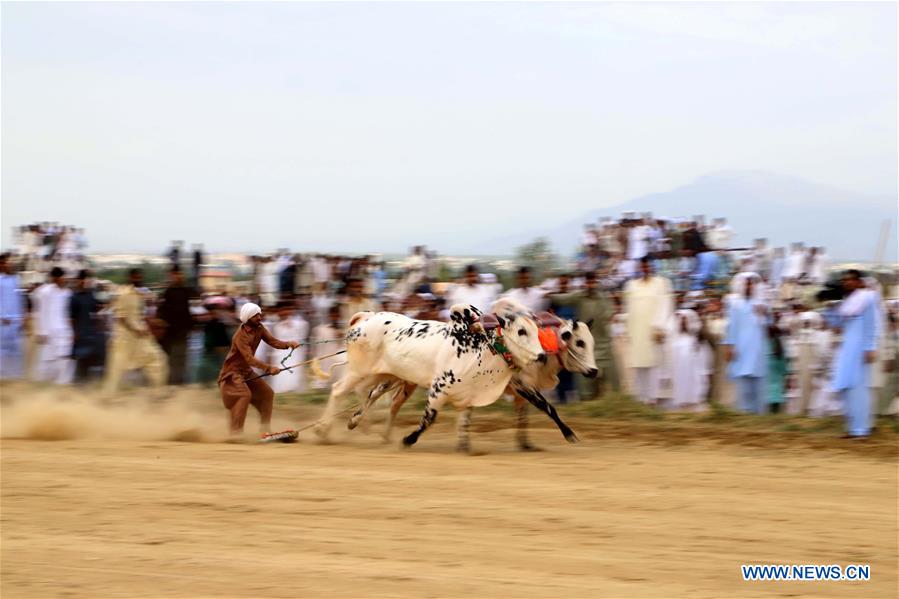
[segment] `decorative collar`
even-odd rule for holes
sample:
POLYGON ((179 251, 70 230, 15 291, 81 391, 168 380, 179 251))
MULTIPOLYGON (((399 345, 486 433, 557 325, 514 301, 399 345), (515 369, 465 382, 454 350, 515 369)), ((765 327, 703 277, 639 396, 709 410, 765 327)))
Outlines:
POLYGON ((494 337, 489 347, 491 351, 494 355, 500 355, 506 363, 509 368, 517 371, 519 369, 515 364, 511 352, 505 344, 503 340, 503 331, 502 327, 497 327, 494 331, 494 337))

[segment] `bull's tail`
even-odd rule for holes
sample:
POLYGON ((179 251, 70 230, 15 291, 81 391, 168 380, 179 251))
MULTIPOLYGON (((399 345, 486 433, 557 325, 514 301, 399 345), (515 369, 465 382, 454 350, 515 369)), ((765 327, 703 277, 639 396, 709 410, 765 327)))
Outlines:
POLYGON ((330 380, 334 369, 340 366, 346 365, 348 361, 339 362, 332 365, 330 369, 326 371, 322 368, 319 359, 315 358, 310 365, 311 374, 315 377, 321 380, 330 380))

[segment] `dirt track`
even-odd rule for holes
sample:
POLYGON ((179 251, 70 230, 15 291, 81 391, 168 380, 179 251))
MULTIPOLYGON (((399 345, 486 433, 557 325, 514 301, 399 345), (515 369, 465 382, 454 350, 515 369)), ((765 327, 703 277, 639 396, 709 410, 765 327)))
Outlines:
MULTIPOLYGON (((630 439, 586 438, 579 446, 566 446, 555 431, 539 429, 534 436, 548 451, 526 455, 513 451, 509 429, 475 435, 475 443, 486 455, 470 457, 453 454, 452 418, 445 418, 412 451, 381 445, 374 435, 356 431, 335 445, 302 444, 270 446, 163 442, 76 440, 54 442, 5 440, 2 444, 2 597, 215 597, 236 596, 369 597, 615 597, 896 596, 896 462, 811 449, 779 450, 697 443, 666 447, 630 439), (872 582, 746 583, 739 576, 741 563, 871 563, 872 582)), ((479 416, 477 431, 497 427, 505 415, 479 416)))

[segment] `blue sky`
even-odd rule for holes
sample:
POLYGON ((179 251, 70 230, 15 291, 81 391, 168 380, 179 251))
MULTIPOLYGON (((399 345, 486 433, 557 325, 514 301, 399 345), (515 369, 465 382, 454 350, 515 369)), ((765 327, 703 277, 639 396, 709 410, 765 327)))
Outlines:
POLYGON ((888 3, 209 3, 3 3, 2 8, 2 214, 4 245, 11 225, 49 218, 87 227, 94 250, 161 250, 171 238, 201 241, 214 250, 267 250, 283 246, 299 249, 397 251, 413 243, 446 238, 475 252, 482 236, 567 220, 589 210, 675 187, 711 171, 741 169, 775 171, 867 194, 897 194, 897 116, 896 4, 888 3))

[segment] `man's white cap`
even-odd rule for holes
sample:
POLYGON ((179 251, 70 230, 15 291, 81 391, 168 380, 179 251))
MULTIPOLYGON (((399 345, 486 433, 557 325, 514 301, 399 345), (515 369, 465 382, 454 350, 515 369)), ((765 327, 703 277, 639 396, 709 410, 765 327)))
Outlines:
POLYGON ((242 323, 246 323, 257 314, 261 314, 261 308, 257 304, 248 302, 241 307, 239 314, 239 318, 242 323))

